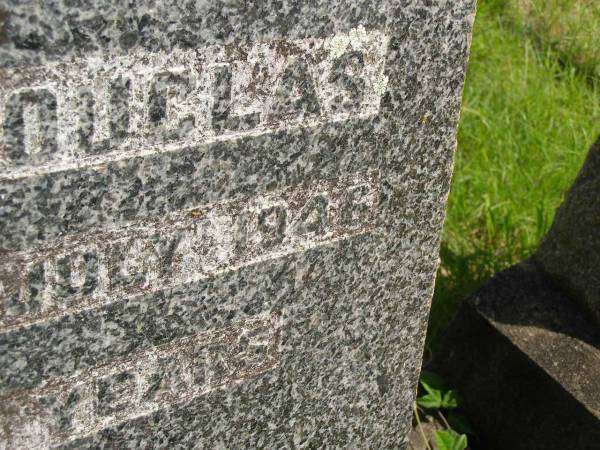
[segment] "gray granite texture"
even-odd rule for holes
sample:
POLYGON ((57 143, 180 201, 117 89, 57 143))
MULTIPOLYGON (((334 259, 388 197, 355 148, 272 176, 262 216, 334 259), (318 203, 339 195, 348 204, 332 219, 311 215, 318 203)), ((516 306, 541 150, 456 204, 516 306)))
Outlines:
POLYGON ((229 1, 0 0, 0 298, 0 448, 405 448, 438 259, 438 248, 452 169, 455 136, 474 11, 474 0, 229 1))
POLYGON ((582 168, 574 184, 567 194, 563 203, 557 212, 552 226, 535 256, 545 270, 554 277, 569 291, 574 300, 579 302, 580 306, 587 310, 598 327, 600 327, 600 250, 600 138, 592 147, 582 168))

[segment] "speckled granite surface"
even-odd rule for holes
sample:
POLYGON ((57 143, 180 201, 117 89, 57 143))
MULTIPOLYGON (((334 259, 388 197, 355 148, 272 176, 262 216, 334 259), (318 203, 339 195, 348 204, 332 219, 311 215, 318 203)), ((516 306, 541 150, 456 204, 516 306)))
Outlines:
POLYGON ((0 66, 1 138, 0 167, 0 350, 0 441, 9 448, 403 448, 407 435, 437 263, 440 234, 451 175, 457 122, 475 1, 187 1, 0 1, 0 66))

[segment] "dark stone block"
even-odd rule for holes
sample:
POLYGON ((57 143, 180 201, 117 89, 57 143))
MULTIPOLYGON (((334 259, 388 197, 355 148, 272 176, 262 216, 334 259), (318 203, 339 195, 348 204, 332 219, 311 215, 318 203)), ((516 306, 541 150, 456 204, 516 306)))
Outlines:
POLYGON ((600 329, 600 159, 600 138, 589 151, 586 160, 575 182, 567 194, 563 203, 557 211, 552 227, 544 239, 535 257, 545 271, 552 275, 570 294, 572 298, 580 304, 581 308, 587 311, 600 329))
POLYGON ((600 441, 600 333, 556 282, 532 262, 526 261, 498 274, 479 291, 466 301, 446 333, 442 350, 436 359, 435 366, 463 396, 469 417, 488 448, 498 450, 596 450, 600 441))

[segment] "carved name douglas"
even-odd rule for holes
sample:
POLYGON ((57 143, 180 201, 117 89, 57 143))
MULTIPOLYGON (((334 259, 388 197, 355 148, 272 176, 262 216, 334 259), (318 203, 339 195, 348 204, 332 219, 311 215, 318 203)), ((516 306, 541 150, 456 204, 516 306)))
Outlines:
POLYGON ((137 53, 108 60, 94 58, 72 63, 3 70, 0 88, 0 130, 1 138, 0 165, 8 169, 7 176, 22 176, 30 173, 32 167, 41 166, 50 171, 172 149, 164 144, 175 145, 175 149, 184 144, 226 139, 245 134, 262 133, 284 127, 311 125, 373 115, 378 112, 380 100, 387 84, 384 69, 388 38, 380 32, 367 32, 361 27, 350 32, 323 39, 308 38, 296 41, 278 41, 241 46, 210 47, 202 50, 180 50, 169 53, 137 53))

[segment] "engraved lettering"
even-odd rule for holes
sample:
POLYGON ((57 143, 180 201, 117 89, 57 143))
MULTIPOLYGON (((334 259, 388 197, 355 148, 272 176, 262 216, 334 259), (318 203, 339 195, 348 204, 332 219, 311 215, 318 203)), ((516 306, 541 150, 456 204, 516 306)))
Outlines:
POLYGON ((324 233, 328 225, 328 201, 325 195, 317 195, 309 200, 302 210, 300 212, 299 216, 295 221, 293 226, 294 232, 300 235, 306 235, 310 233, 316 234, 318 235, 324 233))
POLYGON ((75 110, 78 112, 76 127, 76 137, 79 149, 86 153, 93 153, 94 151, 93 141, 94 133, 95 110, 96 102, 93 93, 86 87, 82 87, 78 89, 78 93, 75 110))
POLYGON ((112 374, 97 380, 96 385, 96 396, 97 402, 96 413, 101 416, 111 416, 122 410, 127 409, 135 404, 136 383, 135 374, 129 370, 125 370, 118 373, 112 374))
POLYGON ((109 110, 108 110, 110 137, 111 145, 117 141, 125 138, 128 132, 130 123, 129 108, 129 100, 131 88, 131 80, 123 76, 119 76, 110 81, 109 93, 110 91, 109 104, 109 110))
POLYGON ((4 132, 4 143, 5 151, 9 159, 18 164, 24 164, 30 160, 38 162, 43 162, 50 158, 57 150, 56 134, 57 130, 57 101, 53 93, 46 89, 30 89, 12 94, 6 103, 5 109, 4 132))
POLYGON ((86 295, 91 293, 96 287, 98 283, 98 259, 96 254, 92 253, 86 253, 82 255, 69 255, 59 258, 56 262, 56 273, 57 277, 55 287, 56 295, 64 297, 75 295, 86 295))
POLYGON ((152 245, 158 257, 158 278, 164 278, 172 274, 174 269, 174 259, 176 255, 176 251, 182 239, 183 235, 179 233, 174 234, 176 235, 170 236, 155 235, 152 240, 152 245))
POLYGON ((4 82, 0 86, 0 139, 4 146, 0 151, 0 167, 7 169, 1 176, 10 179, 42 172, 53 172, 160 152, 175 151, 187 146, 234 138, 246 134, 271 132, 287 127, 314 127, 324 123, 369 117, 378 113, 380 101, 386 88, 385 57, 389 40, 384 34, 359 27, 347 33, 328 37, 222 47, 214 46, 199 50, 174 50, 169 53, 147 53, 140 50, 105 61, 92 57, 67 64, 58 63, 22 68, 7 68, 0 70, 4 82))
POLYGON ((192 131, 195 126, 196 120, 194 115, 190 112, 186 110, 180 112, 179 108, 192 93, 193 85, 193 80, 185 74, 172 71, 168 71, 155 74, 152 81, 148 98, 148 119, 150 127, 154 128, 155 133, 162 133, 161 138, 172 139, 182 139, 192 131))
POLYGON ((193 399, 226 385, 255 377, 278 366, 280 355, 280 313, 272 312, 258 315, 218 330, 204 331, 192 336, 177 339, 167 344, 120 359, 99 367, 54 380, 49 385, 15 393, 0 399, 3 407, 0 411, 0 446, 12 448, 47 448, 65 443, 84 436, 96 433, 109 426, 113 426, 193 399))
POLYGON ((223 202, 173 213, 161 218, 133 223, 124 228, 84 235, 74 235, 28 251, 0 254, 0 332, 67 314, 77 309, 99 307, 127 296, 149 293, 199 280, 255 263, 372 231, 375 226, 375 206, 378 193, 378 170, 339 179, 313 182, 304 186, 261 195, 254 198, 223 202))
POLYGON ((37 397, 37 401, 48 413, 50 420, 45 421, 50 428, 50 432, 58 435, 71 433, 81 428, 88 421, 87 414, 91 413, 93 406, 93 400, 91 396, 92 386, 87 386, 82 383, 78 383, 72 386, 66 386, 64 391, 54 388, 42 393, 37 397))
POLYGON ((250 373, 254 370, 260 367, 263 362, 268 357, 270 349, 272 336, 272 332, 267 323, 264 323, 252 329, 247 329, 240 333, 237 340, 237 351, 233 360, 236 365, 236 371, 240 376, 246 373, 250 373))
POLYGON ((230 65, 224 65, 215 67, 215 86, 213 95, 212 124, 215 133, 219 134, 228 131, 250 130, 258 126, 260 119, 260 113, 256 112, 239 116, 232 115, 232 74, 230 65))
POLYGON ((229 360, 230 356, 228 353, 230 351, 225 343, 216 343, 203 349, 203 358, 201 359, 204 363, 205 380, 209 384, 218 385, 222 384, 233 375, 233 368, 232 368, 229 360))
POLYGON ((255 230, 254 236, 257 240, 259 245, 269 248, 281 243, 283 240, 287 222, 287 211, 283 205, 275 205, 263 209, 258 213, 256 232, 255 230))
POLYGON ((186 349, 177 355, 166 357, 161 356, 157 358, 157 363, 152 371, 144 372, 140 374, 142 378, 141 383, 141 403, 146 403, 173 402, 177 400, 178 393, 185 392, 192 388, 195 384, 201 386, 205 385, 205 379, 192 379, 192 370, 191 355, 189 349, 186 349))
POLYGON ((276 92, 274 104, 271 111, 272 117, 276 120, 283 120, 298 115, 302 116, 309 115, 319 115, 320 109, 313 80, 310 73, 310 69, 306 61, 297 57, 292 57, 285 69, 279 86, 276 92))
POLYGON ((372 209, 376 202, 376 199, 372 190, 368 185, 358 185, 350 188, 346 193, 344 197, 342 209, 342 221, 344 225, 353 228, 358 228, 363 221, 367 219, 371 213, 372 209))
POLYGON ((329 79, 330 82, 339 86, 341 91, 333 98, 332 107, 335 110, 355 110, 360 107, 361 103, 363 102, 366 85, 365 80, 360 75, 365 66, 363 53, 358 51, 352 51, 345 53, 334 61, 332 72, 329 79))
POLYGON ((46 285, 45 283, 46 269, 43 261, 37 261, 27 267, 26 276, 25 295, 26 301, 19 304, 18 308, 30 312, 40 310, 46 285))

